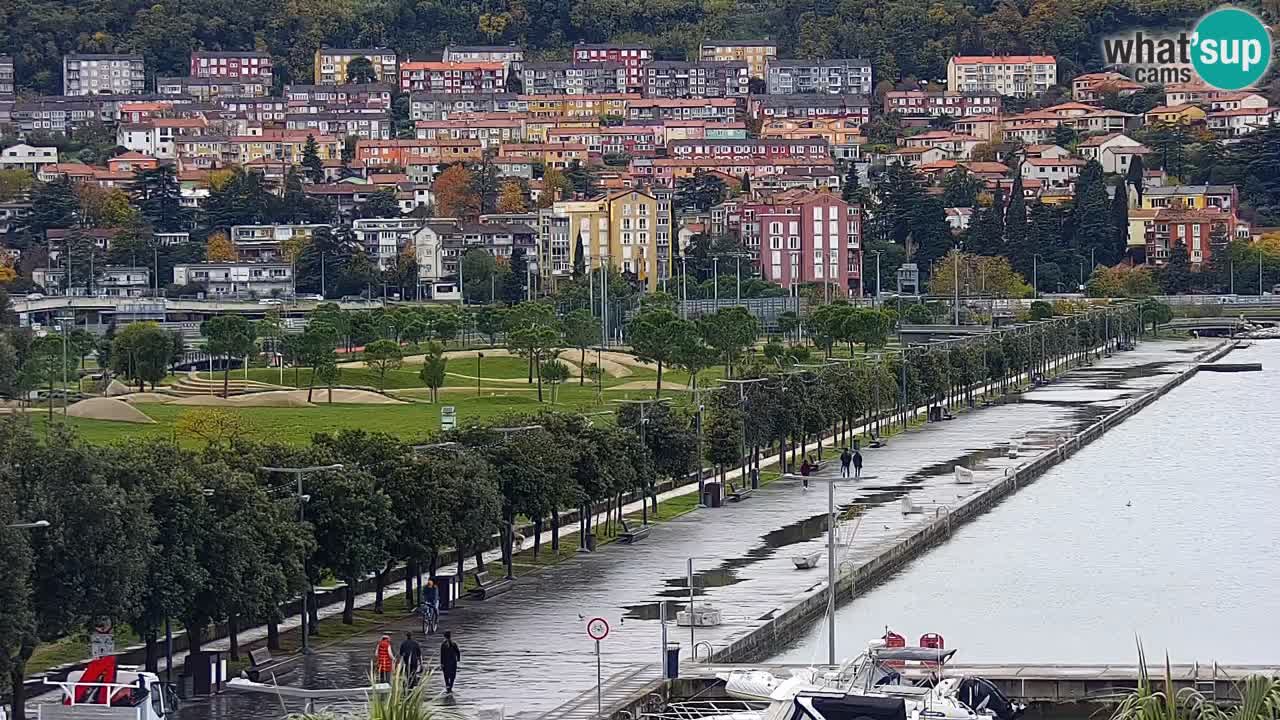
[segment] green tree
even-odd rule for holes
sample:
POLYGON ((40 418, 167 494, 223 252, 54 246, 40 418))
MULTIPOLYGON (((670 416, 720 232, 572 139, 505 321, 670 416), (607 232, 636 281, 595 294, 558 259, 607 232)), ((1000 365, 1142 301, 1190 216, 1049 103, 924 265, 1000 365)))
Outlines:
POLYGON ((307 401, 311 402, 316 382, 322 379, 319 370, 332 366, 336 370, 336 362, 334 349, 338 339, 338 330, 328 321, 314 315, 301 334, 291 337, 296 339, 293 345, 294 362, 298 365, 310 366, 313 371, 309 380, 307 401))
POLYGON ((627 326, 627 338, 637 356, 640 360, 656 363, 657 369, 657 380, 655 397, 660 397, 664 367, 672 362, 677 341, 681 336, 695 332, 695 328, 667 308, 644 309, 634 317, 627 326))
POLYGON ((138 171, 130 188, 132 200, 154 231, 174 232, 186 229, 189 225, 189 211, 182 205, 181 190, 174 165, 161 165, 156 168, 138 171))
POLYGON ((45 232, 50 229, 64 229, 72 227, 76 224, 80 205, 73 186, 67 176, 61 176, 53 181, 38 185, 32 195, 30 214, 25 219, 25 225, 31 236, 31 241, 40 242, 44 240, 45 232))
POLYGON ((153 322, 135 322, 128 325, 114 336, 109 354, 112 373, 126 378, 138 384, 139 391, 145 390, 144 383, 150 383, 153 388, 167 376, 173 353, 173 334, 153 322))
POLYGON ((365 201, 358 206, 356 210, 357 217, 364 218, 397 218, 401 216, 401 209, 394 190, 390 188, 382 188, 370 194, 365 201))
POLYGON ((366 57, 358 57, 349 61, 346 67, 347 76, 346 82, 350 84, 369 84, 378 82, 379 78, 376 70, 370 59, 366 57))
POLYGON ((866 193, 861 186, 859 174, 855 164, 850 163, 845 176, 842 188, 842 199, 849 204, 866 202, 866 193))
POLYGON ((1167 262, 1160 268, 1158 276, 1160 285, 1164 294, 1169 295, 1183 294, 1193 290, 1195 279, 1192 273, 1189 254, 1186 244, 1180 240, 1172 246, 1167 262))
POLYGON ((389 554, 389 541, 395 530, 395 519, 388 498, 379 490, 373 476, 364 470, 345 469, 341 472, 315 473, 307 478, 311 496, 306 513, 315 530, 316 549, 313 566, 326 568, 346 583, 342 623, 349 625, 354 624, 354 600, 358 583, 368 574, 381 569, 389 554))
POLYGON ((1092 250, 1097 261, 1110 266, 1120 261, 1120 255, 1115 246, 1116 237, 1101 165, 1094 159, 1085 165, 1076 183, 1076 191, 1072 222, 1074 229, 1074 241, 1077 248, 1086 254, 1092 250))
POLYGON ((528 271, 528 262, 523 248, 517 248, 512 251, 508 267, 510 271, 505 276, 502 289, 503 300, 510 306, 526 300, 526 286, 528 271))
POLYGON ((502 332, 506 326, 507 309, 494 305, 487 305, 475 312, 474 319, 476 331, 487 337, 490 345, 495 345, 498 333, 502 332))
POLYGON ((962 166, 958 166, 945 175, 942 181, 943 196, 942 201, 946 207, 962 207, 973 208, 977 206, 977 197, 984 187, 981 179, 970 174, 967 169, 962 166))
POLYGON ((542 381, 552 385, 551 395, 553 404, 558 401, 558 386, 568 379, 570 374, 568 366, 558 358, 552 357, 542 362, 539 369, 539 374, 542 381))
POLYGON ((385 391, 385 378, 388 371, 398 369, 402 363, 403 355, 401 346, 396 341, 383 339, 370 343, 365 347, 364 355, 367 365, 378 372, 379 380, 379 392, 385 391))
POLYGON ((572 272, 573 279, 580 279, 585 276, 586 270, 586 258, 583 237, 580 233, 575 240, 575 244, 573 249, 572 272))
MULTIPOLYGON (((566 345, 578 349, 580 353, 579 367, 585 369, 586 365, 586 352, 588 348, 599 342, 600 334, 600 326, 592 316, 589 310, 582 308, 569 312, 562 321, 563 334, 566 345)), ((580 385, 585 384, 585 371, 579 373, 580 385)))
POLYGON ((718 310, 715 314, 703 318, 699 323, 699 329, 707 344, 716 350, 724 362, 727 376, 732 376, 733 363, 750 344, 754 342, 758 331, 758 322, 744 307, 735 307, 718 310))
POLYGON ((309 133, 303 148, 302 163, 306 177, 313 183, 321 183, 324 179, 324 171, 323 162, 319 155, 319 148, 314 136, 309 133))
POLYGON ((679 208, 692 209, 702 212, 706 212, 713 206, 723 202, 728 193, 727 187, 720 177, 704 171, 699 171, 694 176, 681 178, 678 180, 675 196, 675 203, 679 208))
POLYGON ((419 375, 425 386, 429 389, 432 403, 437 402, 439 389, 445 385, 447 365, 447 359, 444 354, 444 346, 437 342, 429 342, 424 349, 424 361, 419 375))
POLYGON ((201 334, 206 340, 206 351, 212 355, 220 355, 224 357, 223 380, 223 398, 228 397, 231 358, 243 358, 246 362, 255 349, 254 325, 242 315, 218 315, 201 323, 200 330, 201 334))

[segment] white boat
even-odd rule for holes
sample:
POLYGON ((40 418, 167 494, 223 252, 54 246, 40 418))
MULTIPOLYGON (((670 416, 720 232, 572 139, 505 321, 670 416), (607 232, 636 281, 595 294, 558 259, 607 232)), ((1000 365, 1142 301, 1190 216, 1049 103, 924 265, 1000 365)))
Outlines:
MULTIPOLYGON (((792 720, 798 711, 797 697, 816 693, 822 697, 866 698, 871 703, 882 700, 887 713, 900 704, 905 720, 1016 720, 1023 708, 1011 702, 990 682, 980 678, 963 677, 939 678, 943 665, 954 655, 955 650, 913 647, 888 648, 879 640, 869 645, 867 652, 828 672, 807 668, 782 678, 763 670, 736 670, 719 676, 725 683, 725 694, 740 700, 769 702, 766 709, 759 711, 755 720, 792 720), (904 682, 900 667, 906 663, 913 663, 913 668, 925 669, 935 682, 918 685, 904 682)), ((741 720, 741 713, 737 713, 734 720, 741 720)))

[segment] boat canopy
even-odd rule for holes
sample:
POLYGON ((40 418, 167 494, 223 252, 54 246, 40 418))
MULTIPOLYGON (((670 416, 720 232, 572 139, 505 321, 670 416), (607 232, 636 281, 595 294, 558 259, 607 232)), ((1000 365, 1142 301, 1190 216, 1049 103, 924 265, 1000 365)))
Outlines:
POLYGON ((873 653, 876 660, 881 661, 913 661, 946 663, 955 653, 956 649, 939 649, 923 647, 883 647, 874 649, 873 653))

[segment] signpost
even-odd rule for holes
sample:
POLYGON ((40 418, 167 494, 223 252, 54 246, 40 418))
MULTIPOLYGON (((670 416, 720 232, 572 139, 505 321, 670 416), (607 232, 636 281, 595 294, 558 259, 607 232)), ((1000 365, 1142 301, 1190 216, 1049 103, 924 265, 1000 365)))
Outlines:
POLYGON ((602 670, 600 648, 600 642, 609 635, 609 623, 602 617, 593 617, 587 621, 586 629, 588 637, 594 640, 597 660, 597 717, 602 716, 602 670))
POLYGON ((455 406, 441 406, 441 431, 448 431, 456 429, 456 420, 457 418, 455 406))

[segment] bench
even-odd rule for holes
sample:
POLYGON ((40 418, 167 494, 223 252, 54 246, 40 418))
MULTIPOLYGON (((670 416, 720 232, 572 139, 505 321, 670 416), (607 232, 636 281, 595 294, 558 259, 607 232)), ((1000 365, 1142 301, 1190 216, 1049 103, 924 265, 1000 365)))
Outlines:
POLYGON ((648 526, 636 526, 621 519, 622 531, 619 537, 621 542, 632 544, 648 537, 652 528, 648 526))
POLYGON ((473 574, 477 587, 473 590, 471 594, 478 599, 483 600, 496 596, 511 590, 514 586, 514 581, 506 578, 502 578, 494 580, 490 579, 488 571, 479 571, 473 574))
POLYGON ((754 490, 745 484, 736 488, 731 482, 729 486, 728 498, 734 502, 740 502, 745 499, 750 497, 754 490))
POLYGON ((246 677, 253 682, 259 682, 263 677, 282 665, 284 661, 277 660, 273 658, 268 648, 264 647, 249 651, 250 666, 245 672, 246 677))

